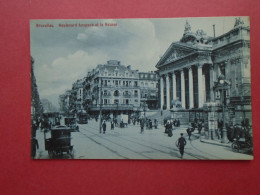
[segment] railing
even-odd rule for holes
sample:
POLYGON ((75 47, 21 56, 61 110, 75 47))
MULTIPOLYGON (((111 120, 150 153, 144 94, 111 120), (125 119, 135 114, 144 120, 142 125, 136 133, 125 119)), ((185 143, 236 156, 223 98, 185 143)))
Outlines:
MULTIPOLYGON (((134 105, 132 104, 103 104, 102 103, 101 108, 107 110, 105 109, 110 110, 133 110, 134 105)), ((97 110, 100 109, 100 105, 99 104, 97 105, 89 105, 89 108, 93 110, 97 110)))
POLYGON ((131 98, 132 96, 129 94, 124 94, 123 97, 131 98))

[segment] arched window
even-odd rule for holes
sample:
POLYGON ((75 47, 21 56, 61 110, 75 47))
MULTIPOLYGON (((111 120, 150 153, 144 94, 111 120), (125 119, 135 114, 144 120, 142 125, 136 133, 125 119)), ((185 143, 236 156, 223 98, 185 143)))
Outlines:
POLYGON ((119 96, 119 91, 117 89, 114 93, 114 96, 119 96))

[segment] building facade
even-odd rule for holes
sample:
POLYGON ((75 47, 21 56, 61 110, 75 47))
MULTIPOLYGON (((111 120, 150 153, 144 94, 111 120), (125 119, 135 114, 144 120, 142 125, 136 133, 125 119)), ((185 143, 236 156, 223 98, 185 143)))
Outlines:
POLYGON ((150 109, 154 109, 158 108, 158 74, 154 72, 140 72, 131 68, 131 65, 126 66, 121 64, 120 61, 115 60, 111 60, 104 64, 97 65, 97 67, 87 74, 86 77, 75 82, 72 87, 72 90, 68 91, 64 94, 60 95, 60 106, 65 111, 68 107, 70 111, 75 109, 77 111, 84 109, 89 114, 99 116, 101 108, 103 114, 112 118, 121 114, 132 115, 138 114, 141 111, 150 109))
POLYGON ((88 89, 91 96, 91 102, 88 107, 90 112, 94 113, 94 112, 98 113, 102 107, 103 114, 110 115, 111 118, 119 114, 128 114, 138 109, 140 105, 140 90, 138 82, 139 80, 139 75, 137 70, 132 70, 130 66, 125 66, 120 63, 120 61, 110 60, 106 64, 102 65, 98 65, 92 72, 89 76, 91 79, 86 78, 89 82, 89 86, 88 89))
POLYGON ((159 78, 158 74, 152 71, 148 71, 150 72, 139 72, 139 78, 140 96, 141 99, 140 100, 141 105, 142 105, 146 104, 148 109, 157 109, 159 108, 158 99, 159 96, 158 91, 158 82, 159 78))
POLYGON ((182 108, 189 109, 198 108, 202 108, 205 102, 220 102, 223 91, 224 102, 235 107, 243 105, 247 105, 251 106, 250 56, 250 28, 243 23, 240 19, 236 19, 234 28, 222 35, 217 37, 209 37, 201 30, 197 30, 196 32, 192 32, 190 25, 186 22, 183 36, 179 42, 173 42, 159 61, 156 66, 160 77, 160 109, 170 109, 176 101, 180 101, 182 108))

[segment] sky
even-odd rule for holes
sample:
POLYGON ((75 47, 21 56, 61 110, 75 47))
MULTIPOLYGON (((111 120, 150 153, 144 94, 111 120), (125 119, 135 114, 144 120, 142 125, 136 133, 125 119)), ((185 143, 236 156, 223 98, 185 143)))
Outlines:
MULTIPOLYGON (((201 28, 208 36, 213 36, 213 24, 215 24, 216 37, 229 31, 234 27, 235 17, 218 17, 216 18, 173 18, 155 19, 103 19, 81 20, 31 20, 30 25, 30 37, 31 55, 34 59, 34 69, 39 93, 41 99, 45 98, 58 107, 58 97, 67 90, 72 88, 72 84, 77 80, 82 78, 99 64, 105 64, 109 60, 119 60, 124 65, 131 65, 131 69, 142 71, 149 71, 156 70, 155 66, 172 42, 178 41, 182 38, 186 21, 190 24, 192 33, 201 28), (106 24, 116 24, 116 26, 106 26, 106 24), (67 24, 70 27, 63 27, 67 24)), ((241 18, 249 27, 249 20, 246 16, 241 18)))

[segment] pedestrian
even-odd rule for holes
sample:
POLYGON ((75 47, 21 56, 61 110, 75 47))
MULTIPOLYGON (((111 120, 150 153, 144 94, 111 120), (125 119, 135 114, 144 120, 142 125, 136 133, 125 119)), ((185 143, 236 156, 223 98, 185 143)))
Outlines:
POLYGON ((34 159, 36 155, 36 149, 39 149, 38 140, 36 138, 36 132, 37 128, 36 121, 33 120, 31 124, 31 158, 33 158, 34 159))
POLYGON ((116 126, 118 126, 116 117, 114 120, 115 127, 116 126))
POLYGON ((186 131, 189 137, 189 141, 192 133, 192 132, 191 128, 188 128, 186 131))
POLYGON ((173 128, 171 121, 170 120, 168 121, 167 130, 168 136, 171 137, 173 136, 172 130, 173 128))
POLYGON ((105 134, 106 130, 106 124, 105 119, 102 126, 103 128, 103 134, 105 134))
POLYGON ((31 158, 34 159, 36 155, 36 150, 39 149, 38 141, 34 136, 31 140, 31 158))
POLYGON ((114 122, 115 121, 111 120, 111 130, 114 130, 114 122))
POLYGON ((184 137, 183 138, 183 133, 179 134, 182 136, 178 139, 178 142, 177 147, 179 147, 179 151, 181 155, 181 158, 183 158, 184 150, 185 144, 186 146, 186 141, 184 137))
POLYGON ((32 138, 36 137, 36 133, 37 129, 36 122, 33 120, 31 124, 31 138, 32 138))
POLYGON ((144 131, 144 119, 141 119, 140 121, 141 133, 145 132, 144 131))
POLYGON ((181 120, 177 119, 177 127, 180 127, 180 121, 181 120))
POLYGON ((200 134, 203 126, 202 125, 202 120, 199 120, 198 125, 198 133, 200 134))
POLYGON ((124 126, 123 118, 120 123, 120 128, 123 128, 124 126))
POLYGON ((157 122, 156 118, 155 120, 154 118, 154 124, 156 130, 157 128, 157 124, 158 126, 157 122))
POLYGON ((177 126, 177 120, 175 118, 173 123, 176 128, 177 126))
POLYGON ((168 134, 172 127, 170 121, 171 120, 168 120, 165 126, 165 133, 167 133, 168 134))
POLYGON ((223 128, 223 120, 218 120, 218 127, 220 134, 221 139, 222 138, 223 130, 222 132, 223 128))
POLYGON ((149 119, 149 129, 152 129, 152 121, 153 120, 149 119))

